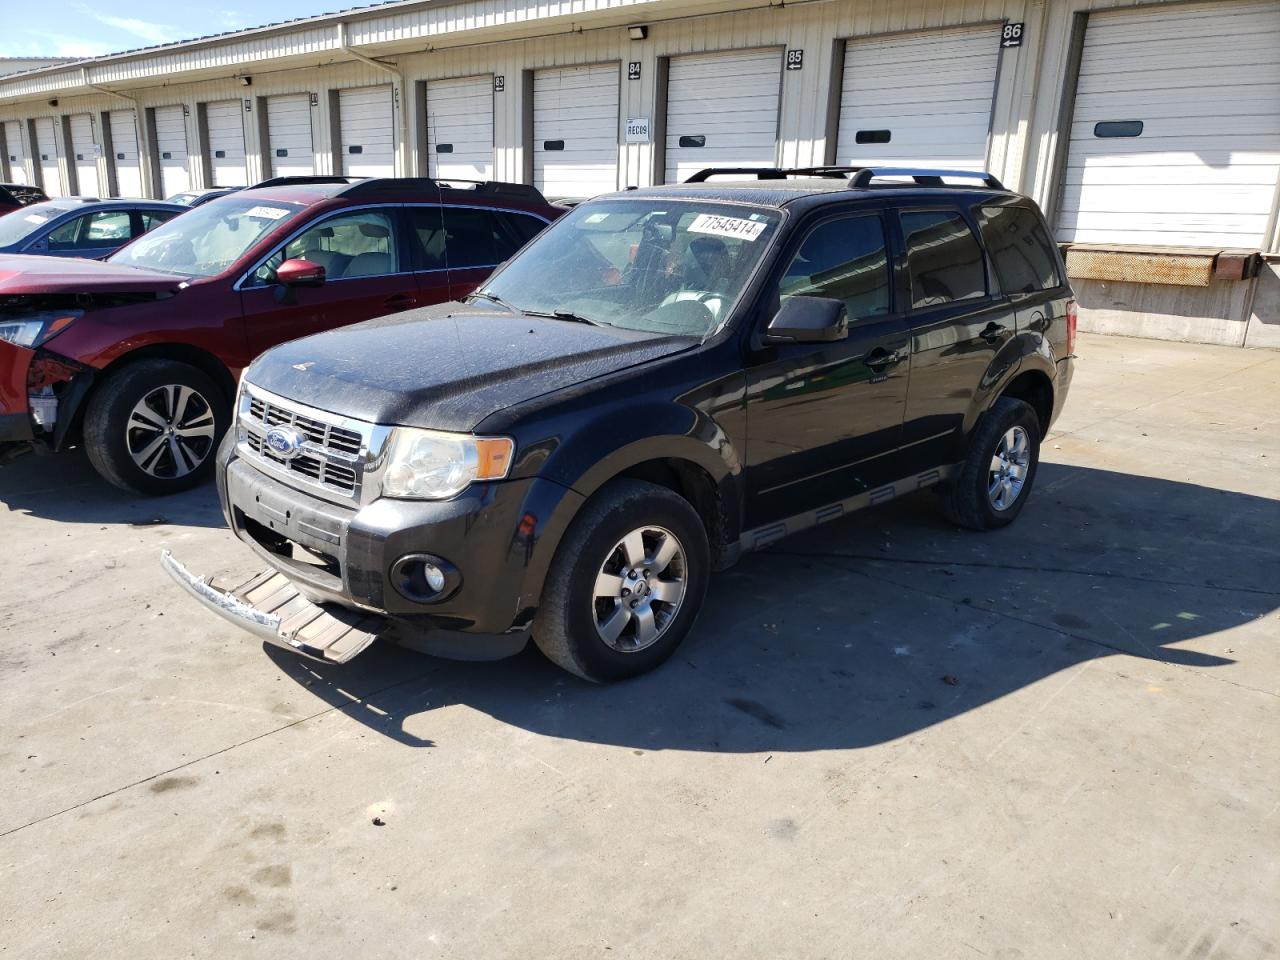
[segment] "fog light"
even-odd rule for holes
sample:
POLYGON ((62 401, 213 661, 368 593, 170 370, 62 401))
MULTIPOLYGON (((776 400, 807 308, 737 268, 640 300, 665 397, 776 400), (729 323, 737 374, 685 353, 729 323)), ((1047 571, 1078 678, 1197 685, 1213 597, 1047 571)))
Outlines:
POLYGON ((389 577, 396 590, 404 597, 416 603, 433 603, 442 601, 455 594, 461 583, 461 574, 454 565, 439 557, 426 554, 410 554, 399 559, 390 569, 389 577))
POLYGON ((433 593, 440 593, 444 588, 446 581, 445 573, 437 566, 433 564, 424 562, 422 566, 423 573, 427 584, 433 593))

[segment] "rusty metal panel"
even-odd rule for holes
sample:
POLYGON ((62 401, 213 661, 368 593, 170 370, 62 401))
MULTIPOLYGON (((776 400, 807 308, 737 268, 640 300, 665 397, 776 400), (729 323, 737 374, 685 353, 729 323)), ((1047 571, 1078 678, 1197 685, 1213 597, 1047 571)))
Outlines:
POLYGON ((1129 251, 1072 246, 1067 251, 1066 262, 1069 278, 1079 279, 1119 281, 1141 283, 1207 287, 1213 276, 1216 251, 1198 251, 1194 253, 1174 253, 1136 250, 1129 251))
POLYGON ((1223 250, 1216 259, 1213 277, 1217 280, 1233 280, 1238 281, 1252 278, 1257 274, 1261 258, 1256 250, 1223 250))

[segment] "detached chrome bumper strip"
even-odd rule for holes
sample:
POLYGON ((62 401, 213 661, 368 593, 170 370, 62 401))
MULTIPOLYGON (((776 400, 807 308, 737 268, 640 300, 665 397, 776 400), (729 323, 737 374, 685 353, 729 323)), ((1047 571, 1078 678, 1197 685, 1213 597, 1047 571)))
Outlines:
POLYGON ((185 568, 167 549, 161 554, 161 564, 170 577, 210 611, 272 644, 316 660, 342 663, 351 659, 370 645, 383 625, 382 618, 344 609, 331 609, 312 603, 282 574, 270 567, 231 589, 222 589, 185 568))

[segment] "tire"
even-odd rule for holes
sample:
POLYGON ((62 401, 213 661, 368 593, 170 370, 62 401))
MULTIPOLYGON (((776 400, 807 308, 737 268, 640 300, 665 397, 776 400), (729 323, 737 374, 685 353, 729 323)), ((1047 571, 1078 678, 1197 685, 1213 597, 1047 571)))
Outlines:
POLYGON ((533 628, 534 640, 545 656, 560 667, 586 680, 603 683, 629 679, 653 669, 670 657, 692 627, 703 602, 710 574, 710 552, 706 532, 696 511, 686 500, 662 486, 635 480, 615 480, 593 495, 569 528, 554 557, 533 628), (647 567, 632 562, 643 547, 647 567), (666 538, 674 539, 674 553, 666 538))
POLYGON ((218 442, 229 426, 230 406, 221 389, 202 371, 185 363, 156 359, 137 361, 112 374, 90 397, 85 416, 83 433, 87 456, 100 475, 120 489, 152 496, 182 492, 203 482, 212 474, 218 442), (181 415, 179 428, 187 432, 167 434, 175 402, 181 415))
POLYGON ((958 526, 981 531, 993 530, 1007 526, 1018 517, 1030 495, 1037 470, 1041 437, 1039 421, 1033 409, 1023 401, 1001 396, 985 415, 972 436, 968 452, 957 474, 941 492, 944 514, 958 526), (997 471, 998 455, 1004 462, 1004 469, 997 471))

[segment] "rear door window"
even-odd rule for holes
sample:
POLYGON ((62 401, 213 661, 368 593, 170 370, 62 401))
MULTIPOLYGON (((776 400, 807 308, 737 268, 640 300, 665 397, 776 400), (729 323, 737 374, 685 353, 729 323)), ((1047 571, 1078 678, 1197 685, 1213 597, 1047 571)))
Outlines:
POLYGON ((901 225, 906 244, 911 279, 913 308, 921 309, 963 300, 984 298, 987 293, 985 264, 981 247, 969 225, 958 211, 940 210, 907 210, 900 213, 901 225))
POLYGON ((1015 296, 1029 294, 1058 287, 1061 280, 1052 243, 1038 215, 1030 208, 1018 206, 982 207, 982 227, 983 237, 1004 293, 1015 296))
POLYGON ((509 257, 513 241, 506 235, 493 212, 475 208, 443 207, 443 216, 448 264, 451 269, 494 266, 509 257))

